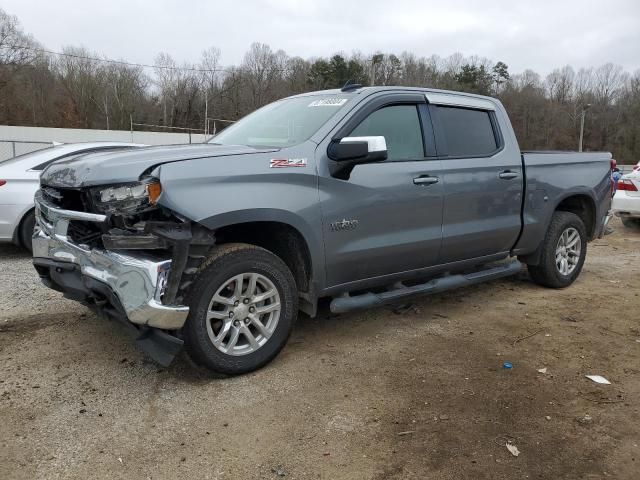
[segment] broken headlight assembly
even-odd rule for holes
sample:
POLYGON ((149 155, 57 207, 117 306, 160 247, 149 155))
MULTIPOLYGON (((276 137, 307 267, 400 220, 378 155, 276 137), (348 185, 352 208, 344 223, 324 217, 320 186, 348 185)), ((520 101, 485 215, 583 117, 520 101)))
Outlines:
POLYGON ((149 178, 139 182, 109 186, 103 186, 92 189, 92 197, 97 210, 102 213, 127 215, 141 213, 149 209, 154 209, 162 192, 160 182, 154 178, 149 178))

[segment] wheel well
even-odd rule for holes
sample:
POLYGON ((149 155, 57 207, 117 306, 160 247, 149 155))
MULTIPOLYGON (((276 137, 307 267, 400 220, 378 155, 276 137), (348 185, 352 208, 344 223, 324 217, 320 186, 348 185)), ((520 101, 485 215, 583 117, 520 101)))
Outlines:
POLYGON ((35 212, 35 208, 31 208, 25 212, 16 226, 14 230, 12 242, 23 247, 21 236, 21 231, 24 223, 28 215, 35 212))
POLYGON ((575 195, 566 198, 557 206, 556 211, 566 211, 574 214, 581 218, 585 226, 589 239, 593 239, 595 228, 595 205, 592 199, 586 195, 575 195))
POLYGON ((215 231, 216 244, 235 242, 246 243, 259 246, 268 250, 283 260, 293 274, 299 291, 308 293, 312 269, 311 258, 308 246, 302 234, 295 228, 287 224, 279 222, 251 222, 221 227, 215 231))

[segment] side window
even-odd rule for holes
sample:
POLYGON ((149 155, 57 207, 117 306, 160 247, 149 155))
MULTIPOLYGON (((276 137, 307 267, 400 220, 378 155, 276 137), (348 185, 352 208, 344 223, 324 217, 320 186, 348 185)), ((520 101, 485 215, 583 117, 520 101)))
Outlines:
POLYGON ((476 156, 488 156, 497 150, 498 145, 489 113, 488 111, 463 108, 436 106, 438 115, 447 144, 449 156, 463 157, 476 156))
POLYGON ((372 113, 366 118, 351 132, 349 136, 384 136, 386 141, 388 153, 388 160, 398 160, 421 159, 425 157, 422 133, 418 112, 416 105, 395 105, 382 108, 372 113))

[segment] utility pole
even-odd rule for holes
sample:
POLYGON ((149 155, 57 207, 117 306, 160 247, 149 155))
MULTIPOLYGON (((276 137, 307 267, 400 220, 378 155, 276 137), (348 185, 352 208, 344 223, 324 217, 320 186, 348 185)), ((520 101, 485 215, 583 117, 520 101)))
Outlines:
POLYGON ((370 71, 370 86, 374 86, 375 82, 375 65, 376 67, 375 59, 376 61, 375 55, 373 58, 372 56, 370 71))
POLYGON ((584 127, 586 112, 591 106, 591 104, 587 104, 583 106, 581 114, 580 133, 579 137, 579 141, 578 152, 582 152, 583 150, 584 127))
POLYGON ((105 95, 104 101, 104 105, 106 120, 106 129, 109 130, 110 130, 109 117, 108 109, 107 96, 105 95))
POLYGON ((370 86, 374 86, 375 84, 376 65, 384 60, 384 55, 379 53, 377 54, 372 55, 371 61, 370 76, 370 86))
POLYGON ((204 131, 204 142, 208 141, 207 140, 208 130, 208 90, 205 90, 205 110, 204 131))

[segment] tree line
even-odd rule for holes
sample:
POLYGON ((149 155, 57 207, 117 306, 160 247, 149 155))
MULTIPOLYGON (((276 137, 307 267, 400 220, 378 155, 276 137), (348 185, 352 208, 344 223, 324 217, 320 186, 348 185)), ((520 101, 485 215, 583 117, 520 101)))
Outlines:
MULTIPOLYGON (((598 67, 575 70, 570 66, 559 67, 543 77, 530 69, 513 75, 506 64, 475 56, 467 57, 457 53, 445 58, 437 56, 419 57, 411 53, 337 54, 330 57, 305 59, 290 56, 282 50, 274 51, 266 44, 253 43, 238 66, 221 66, 221 50, 212 47, 202 52, 200 62, 180 64, 167 53, 159 53, 150 67, 109 60, 84 48, 68 46, 64 48, 61 55, 50 53, 20 26, 19 20, 0 9, 0 124, 101 129, 129 129, 131 122, 168 127, 186 128, 201 132, 207 123, 205 118, 235 120, 272 101, 290 95, 314 90, 341 87, 348 81, 369 85, 401 85, 440 88, 496 96, 503 102, 509 114, 522 149, 577 149, 581 116, 586 108, 584 150, 609 150, 623 163, 634 163, 640 159, 640 70, 632 73, 610 63, 598 67)), ((225 122, 210 120, 209 131, 225 127, 225 122)), ((162 128, 135 126, 158 130, 162 128)))

